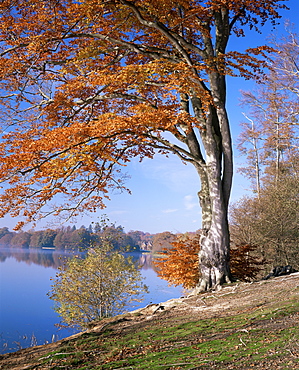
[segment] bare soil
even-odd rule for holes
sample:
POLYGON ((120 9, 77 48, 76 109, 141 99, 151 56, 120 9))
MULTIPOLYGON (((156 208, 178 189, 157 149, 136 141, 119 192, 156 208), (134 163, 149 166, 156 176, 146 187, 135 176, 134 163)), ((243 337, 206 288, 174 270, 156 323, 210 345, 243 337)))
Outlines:
POLYGON ((51 344, 33 347, 0 356, 0 369, 22 370, 29 369, 178 369, 299 369, 299 273, 252 283, 236 283, 225 286, 219 292, 208 292, 197 295, 173 299, 163 303, 151 305, 135 311, 96 323, 88 330, 51 344), (155 333, 140 342, 142 334, 162 328, 166 331, 154 338, 155 333), (215 322, 215 328, 209 325, 205 331, 199 328, 202 322, 207 323, 215 322), (188 333, 189 323, 197 325, 199 329, 188 333), (169 334, 172 327, 179 334, 175 338, 169 334), (218 343, 223 343, 223 349, 215 348, 218 343), (198 361, 194 356, 194 350, 198 351, 198 361), (182 357, 176 357, 176 351, 180 351, 182 357), (154 362, 153 353, 160 359, 154 362), (104 346, 111 342, 109 350, 104 346), (183 355, 189 348, 190 354, 183 355), (282 343, 283 334, 287 339, 282 343), (261 355, 263 345, 266 349, 261 355), (231 351, 231 356, 224 356, 231 351), (214 348, 214 352, 208 348, 214 348))

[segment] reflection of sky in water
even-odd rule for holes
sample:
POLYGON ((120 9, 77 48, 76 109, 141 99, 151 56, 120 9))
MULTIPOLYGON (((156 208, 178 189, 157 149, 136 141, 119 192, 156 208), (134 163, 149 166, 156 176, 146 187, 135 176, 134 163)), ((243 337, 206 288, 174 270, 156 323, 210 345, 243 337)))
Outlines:
POLYGON ((38 265, 15 261, 17 260, 9 256, 1 265, 0 278, 0 352, 7 352, 6 347, 15 350, 21 347, 29 346, 33 342, 38 344, 42 344, 55 338, 62 338, 66 336, 71 335, 74 331, 66 330, 59 330, 53 325, 59 322, 57 315, 52 309, 53 303, 46 295, 50 288, 51 283, 50 278, 55 276, 56 270, 50 267, 45 267, 38 265))
POLYGON ((142 269, 141 272, 144 279, 145 284, 149 287, 149 294, 146 294, 144 300, 140 306, 141 307, 146 305, 150 303, 158 303, 163 302, 172 298, 176 298, 182 296, 182 288, 178 287, 168 286, 168 282, 159 278, 156 273, 153 269, 145 269, 147 270, 142 269))
MULTIPOLYGON (((51 283, 50 278, 55 276, 57 269, 57 261, 54 268, 50 266, 49 260, 53 261, 53 256, 47 251, 29 250, 17 251, 12 249, 0 250, 0 353, 8 352, 27 347, 33 344, 44 344, 46 341, 51 342, 54 337, 57 340, 70 335, 74 332, 66 329, 58 330, 54 325, 59 322, 59 318, 52 308, 54 303, 46 295, 50 289, 51 283)), ((182 288, 169 286, 167 282, 158 278, 156 273, 151 267, 150 260, 141 270, 145 283, 149 289, 149 293, 145 295, 143 301, 134 305, 133 309, 143 307, 151 303, 159 303, 182 295, 182 288)))

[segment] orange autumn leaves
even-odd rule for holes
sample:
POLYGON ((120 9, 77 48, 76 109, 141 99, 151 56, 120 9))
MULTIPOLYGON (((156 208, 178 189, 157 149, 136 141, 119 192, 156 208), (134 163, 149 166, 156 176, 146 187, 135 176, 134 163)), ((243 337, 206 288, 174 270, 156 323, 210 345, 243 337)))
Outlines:
POLYGON ((199 280, 199 268, 198 253, 200 248, 199 243, 199 237, 184 237, 172 242, 172 248, 163 251, 164 255, 154 260, 154 264, 157 269, 158 276, 167 281, 172 285, 183 285, 183 287, 188 289, 195 287, 199 280))
MULTIPOLYGON (((170 285, 182 285, 184 288, 189 289, 195 288, 198 283, 200 276, 198 253, 200 249, 199 236, 185 236, 178 237, 176 241, 172 242, 172 248, 163 250, 164 255, 155 259, 154 264, 157 269, 158 276, 169 282, 170 285)), ((262 266, 265 265, 265 261, 254 256, 254 252, 256 247, 248 245, 241 245, 239 246, 235 246, 230 250, 231 260, 231 272, 233 277, 242 281, 249 281, 255 278, 262 269, 262 266)))
POLYGON ((187 136, 193 130, 196 138, 206 134, 207 112, 215 102, 212 90, 212 81, 219 80, 225 75, 241 75, 247 78, 257 77, 265 65, 260 58, 267 49, 256 47, 249 52, 227 51, 225 47, 232 34, 242 35, 245 25, 256 27, 267 19, 275 21, 282 6, 279 1, 219 0, 157 0, 153 1, 125 0, 106 1, 92 0, 80 2, 72 0, 5 0, 0 2, 0 119, 1 125, 0 152, 0 178, 5 184, 0 195, 1 215, 10 214, 30 222, 51 214, 65 214, 66 219, 78 213, 103 207, 111 189, 125 190, 120 172, 133 157, 153 157, 155 151, 177 154, 185 162, 194 161, 194 154, 186 149, 187 136), (200 111, 195 118, 194 109, 182 110, 181 95, 188 96, 189 102, 197 98, 200 111), (177 140, 165 140, 173 135, 177 140))

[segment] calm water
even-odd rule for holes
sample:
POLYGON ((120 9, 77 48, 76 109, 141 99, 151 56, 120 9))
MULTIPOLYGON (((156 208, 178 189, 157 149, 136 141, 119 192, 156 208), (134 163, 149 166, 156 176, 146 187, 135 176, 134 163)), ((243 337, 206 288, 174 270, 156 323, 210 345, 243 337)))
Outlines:
MULTIPOLYGON (((56 251, 29 249, 8 249, 0 248, 0 353, 5 353, 28 347, 58 340, 73 334, 74 331, 66 329, 58 329, 54 326, 61 321, 52 308, 54 303, 46 294, 50 289, 51 283, 50 278, 55 276, 57 269, 62 263, 62 259, 68 255, 56 251)), ((150 254, 135 254, 142 266, 141 272, 149 289, 149 293, 145 295, 145 299, 134 308, 143 307, 150 303, 158 303, 182 295, 182 289, 178 287, 169 287, 166 281, 159 279, 152 267, 150 254)))

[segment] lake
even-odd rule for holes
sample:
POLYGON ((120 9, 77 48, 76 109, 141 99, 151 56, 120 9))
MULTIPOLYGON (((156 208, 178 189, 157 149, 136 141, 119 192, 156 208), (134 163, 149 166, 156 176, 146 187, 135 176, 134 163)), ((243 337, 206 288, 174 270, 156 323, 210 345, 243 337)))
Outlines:
MULTIPOLYGON (((58 267, 62 265, 63 258, 67 258, 70 254, 52 250, 30 249, 0 248, 0 353, 7 353, 31 346, 43 344, 58 340, 74 334, 75 330, 67 329, 59 329, 54 325, 59 323, 60 319, 53 309, 54 302, 48 298, 47 294, 51 286, 50 278, 55 277, 58 267)), ((136 305, 133 309, 146 306, 151 303, 159 303, 182 295, 182 287, 170 287, 167 282, 159 278, 152 267, 152 255, 145 253, 135 253, 134 258, 138 259, 141 266, 141 272, 145 283, 149 288, 149 293, 144 295, 144 300, 136 305)))

